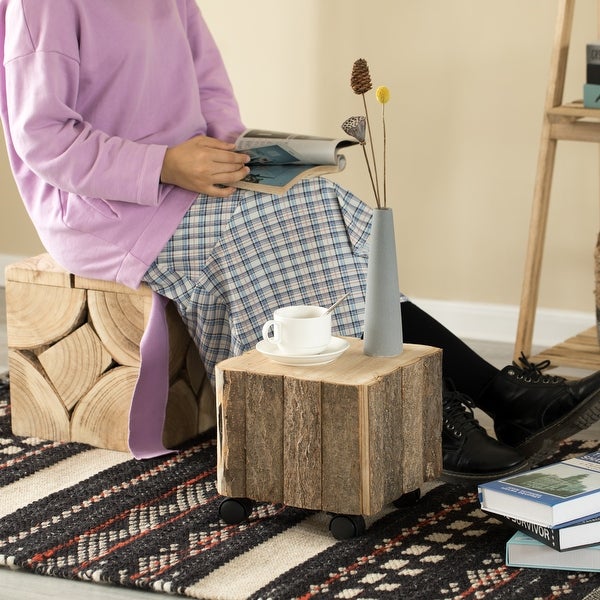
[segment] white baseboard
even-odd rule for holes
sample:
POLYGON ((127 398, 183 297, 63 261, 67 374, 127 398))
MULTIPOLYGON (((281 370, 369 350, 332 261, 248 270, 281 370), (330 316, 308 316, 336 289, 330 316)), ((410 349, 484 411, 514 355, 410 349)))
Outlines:
POLYGON ((14 263, 19 262, 26 258, 25 256, 11 255, 4 254, 0 254, 0 287, 5 287, 5 267, 9 265, 14 263))
MULTIPOLYGON (((519 306, 418 299, 411 298, 415 304, 430 314, 462 339, 487 340, 515 344, 519 306)), ((536 312, 533 345, 544 347, 552 346, 596 324, 595 313, 538 308, 536 312)))

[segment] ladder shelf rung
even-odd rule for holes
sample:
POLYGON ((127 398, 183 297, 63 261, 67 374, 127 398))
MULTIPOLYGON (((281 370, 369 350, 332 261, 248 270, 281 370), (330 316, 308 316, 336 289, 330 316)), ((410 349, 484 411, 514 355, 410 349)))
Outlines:
POLYGON ((578 100, 550 108, 546 111, 549 119, 554 122, 565 120, 574 120, 585 119, 600 120, 600 109, 584 107, 583 100, 578 100))
POLYGON ((550 128, 550 138, 557 140, 578 141, 587 142, 600 143, 600 122, 593 122, 576 120, 551 123, 550 128))

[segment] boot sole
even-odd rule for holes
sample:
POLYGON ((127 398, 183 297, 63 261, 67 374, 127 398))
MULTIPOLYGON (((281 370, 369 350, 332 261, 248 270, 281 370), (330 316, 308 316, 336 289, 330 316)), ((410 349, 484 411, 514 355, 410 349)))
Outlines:
POLYGON ((600 420, 600 391, 597 391, 584 400, 574 409, 562 418, 525 441, 515 449, 527 458, 530 464, 534 466, 554 452, 561 441, 589 427, 600 420))
POLYGON ((530 469, 530 465, 528 459, 506 470, 492 473, 467 473, 455 472, 447 470, 442 470, 440 477, 441 480, 448 483, 467 485, 471 486, 502 478, 508 476, 520 473, 530 469))

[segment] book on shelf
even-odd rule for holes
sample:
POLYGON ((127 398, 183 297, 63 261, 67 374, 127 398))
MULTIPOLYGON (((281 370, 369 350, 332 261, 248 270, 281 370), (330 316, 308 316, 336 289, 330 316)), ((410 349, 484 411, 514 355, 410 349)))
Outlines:
POLYGON ((547 527, 512 517, 497 514, 493 514, 493 516, 522 532, 552 548, 559 551, 564 551, 586 546, 600 544, 600 513, 596 513, 593 517, 578 519, 557 527, 547 527))
POLYGON ((583 103, 585 108, 592 108, 596 109, 600 108, 600 85, 591 83, 586 83, 583 87, 583 103))
POLYGON ((572 521, 597 514, 600 504, 600 451, 537 468, 533 470, 478 485, 479 499, 483 510, 519 519, 547 527, 556 527, 572 521))
POLYGON ((600 65, 600 41, 594 41, 586 44, 586 64, 600 65))
POLYGON ((506 554, 505 561, 507 566, 519 567, 553 569, 581 571, 600 571, 600 545, 588 546, 581 548, 573 549, 562 552, 556 550, 518 530, 506 543, 506 554))
POLYGON ((355 140, 347 139, 337 139, 256 129, 248 129, 240 135, 236 141, 236 150, 247 154, 252 158, 247 165, 251 172, 241 181, 233 185, 238 188, 274 194, 284 193, 294 184, 303 179, 339 172, 345 168, 345 158, 340 149, 359 143, 355 140))
POLYGON ((600 108, 600 41, 590 43, 586 44, 586 82, 584 85, 584 107, 589 108, 600 108))

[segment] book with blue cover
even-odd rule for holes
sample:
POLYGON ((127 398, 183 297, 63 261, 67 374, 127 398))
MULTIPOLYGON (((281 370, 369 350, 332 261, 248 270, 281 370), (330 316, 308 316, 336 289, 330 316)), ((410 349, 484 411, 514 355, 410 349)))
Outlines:
POLYGON ((577 458, 573 458, 512 476, 481 484, 478 488, 480 504, 484 510, 548 527, 554 527, 598 513, 600 508, 600 450, 577 458))
POLYGON ((600 545, 589 546, 560 552, 518 530, 509 540, 506 545, 506 554, 505 561, 507 566, 567 570, 595 572, 600 571, 600 545))

